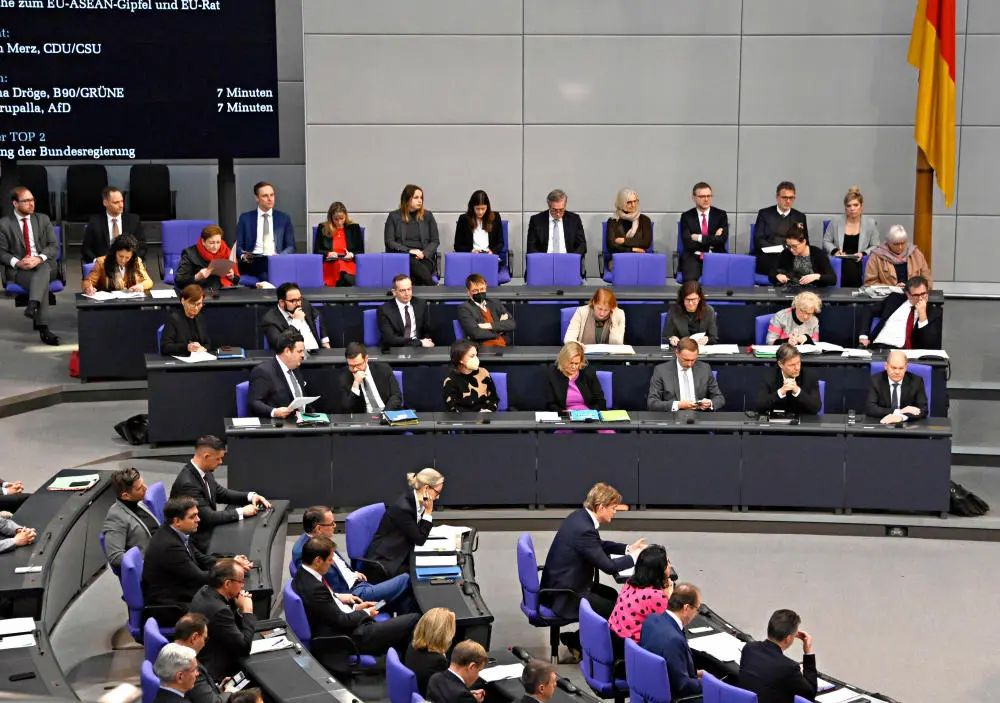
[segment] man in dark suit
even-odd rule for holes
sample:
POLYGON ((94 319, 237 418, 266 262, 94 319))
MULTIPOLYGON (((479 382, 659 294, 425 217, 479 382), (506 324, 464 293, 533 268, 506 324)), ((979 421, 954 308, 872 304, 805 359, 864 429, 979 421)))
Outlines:
POLYGON ((704 182, 698 182, 693 188, 691 197, 696 206, 680 215, 680 229, 683 247, 680 263, 684 281, 700 279, 702 271, 702 263, 705 252, 726 253, 729 230, 727 211, 712 206, 712 190, 710 185, 704 182))
POLYGON ((663 411, 694 410, 717 411, 722 409, 725 401, 710 367, 707 363, 698 361, 700 348, 697 342, 686 336, 678 342, 675 362, 662 363, 655 368, 650 383, 647 399, 647 408, 651 411, 663 411))
POLYGON ((377 324, 381 337, 381 345, 384 349, 409 346, 418 347, 435 347, 431 337, 431 330, 428 307, 424 301, 413 299, 413 282, 406 274, 398 274, 393 279, 392 295, 394 299, 383 304, 377 312, 377 324))
POLYGON ((267 256, 295 253, 295 234, 291 219, 287 214, 275 209, 275 191, 272 184, 265 182, 258 182, 253 187, 257 208, 241 214, 237 222, 236 253, 240 261, 239 267, 241 274, 251 275, 265 281, 267 274, 267 256))
POLYGON ((930 288, 927 279, 922 276, 914 276, 905 283, 905 296, 894 293, 862 310, 860 321, 862 331, 870 329, 873 318, 880 318, 872 333, 858 335, 861 346, 871 345, 875 348, 924 349, 942 349, 942 313, 940 308, 930 308, 928 304, 930 288))
POLYGON ((120 570, 121 562, 125 552, 134 546, 144 552, 150 541, 153 533, 160 527, 159 519, 143 502, 147 488, 138 471, 132 466, 113 471, 111 479, 112 487, 117 499, 109 509, 102 527, 104 538, 104 549, 107 562, 116 573, 120 570))
POLYGON ((181 470, 171 487, 170 498, 189 496, 197 500, 200 522, 199 529, 190 539, 200 551, 208 553, 211 536, 216 525, 239 521, 255 515, 261 510, 270 509, 271 505, 267 499, 253 491, 243 492, 227 488, 219 484, 215 477, 215 470, 223 463, 226 453, 226 445, 222 440, 212 435, 207 435, 196 439, 195 454, 181 470), (219 504, 227 504, 226 509, 220 509, 219 504))
POLYGON ((525 691, 525 694, 518 703, 546 703, 554 695, 557 685, 557 673, 554 665, 540 659, 532 659, 525 664, 520 680, 525 691))
POLYGON ((469 299, 463 302, 457 309, 456 316, 466 338, 485 347, 496 346, 508 346, 511 342, 510 335, 516 328, 516 323, 506 310, 502 304, 487 298, 487 283, 483 276, 473 273, 466 278, 466 286, 469 299))
POLYGON ((800 617, 792 610, 783 609, 773 612, 767 627, 767 640, 747 643, 742 650, 739 673, 739 684, 741 688, 756 693, 758 703, 792 703, 796 695, 813 701, 817 693, 817 668, 811 635, 799 629, 800 617), (803 642, 803 655, 801 667, 783 653, 798 639, 803 642))
POLYGON ((185 695, 195 686, 199 669, 195 651, 183 645, 168 642, 160 651, 153 666, 153 671, 161 684, 153 700, 156 703, 181 703, 185 701, 185 695))
POLYGON ((292 587, 301 598, 312 634, 312 653, 330 672, 343 673, 348 669, 348 655, 353 653, 352 648, 325 646, 321 638, 335 636, 347 636, 361 654, 384 655, 390 647, 404 653, 419 618, 418 614, 399 615, 383 622, 374 622, 377 613, 372 602, 354 603, 353 596, 347 595, 344 600, 338 599, 322 579, 334 562, 334 546, 331 540, 322 537, 310 539, 303 548, 302 565, 292 582, 292 587), (346 604, 345 599, 351 599, 351 604, 346 604))
POLYGON ((882 424, 893 424, 915 419, 922 419, 928 417, 928 403, 923 378, 907 371, 908 361, 905 353, 899 350, 893 350, 888 356, 883 373, 872 375, 866 405, 866 414, 870 417, 879 419, 882 424))
POLYGON ((800 352, 792 345, 785 343, 779 347, 776 354, 777 366, 766 377, 758 394, 755 408, 758 413, 768 413, 774 410, 782 410, 789 413, 812 415, 818 414, 822 406, 822 400, 819 389, 818 380, 802 368, 800 352))
MULTIPOLYGON (((164 509, 164 526, 154 533, 145 552, 141 584, 145 606, 150 609, 161 606, 156 614, 157 620, 162 626, 172 626, 181 613, 185 612, 197 591, 208 582, 215 559, 205 554, 190 541, 190 537, 198 528, 199 519, 197 503, 192 497, 182 497, 166 501, 164 509)), ((250 564, 245 557, 239 557, 240 563, 250 564)))
POLYGON ((298 331, 302 335, 305 351, 314 351, 321 347, 330 348, 329 334, 321 315, 304 299, 298 285, 292 281, 280 284, 276 291, 278 302, 276 307, 268 309, 260 320, 260 331, 271 349, 276 349, 280 334, 290 328, 298 331))
POLYGON ((259 364, 250 373, 248 394, 249 408, 252 415, 263 418, 286 418, 295 412, 290 406, 294 399, 305 396, 306 382, 299 368, 305 356, 304 344, 301 336, 294 328, 281 333, 273 349, 276 353, 275 357, 259 364))
POLYGON ((482 703, 485 697, 485 690, 481 688, 471 689, 488 662, 488 657, 483 645, 471 640, 464 640, 456 645, 451 656, 449 669, 432 675, 428 684, 427 699, 436 703, 482 703))
MULTIPOLYGON (((586 597, 594 611, 606 619, 611 616, 617 597, 617 590, 599 582, 599 570, 612 576, 625 569, 632 568, 645 545, 645 539, 641 538, 631 545, 601 539, 598 531, 601 525, 610 523, 617 511, 629 509, 621 503, 621 494, 611 486, 599 482, 591 488, 585 500, 583 508, 575 510, 563 520, 547 554, 540 584, 542 589, 567 589, 577 595, 565 593, 545 594, 541 601, 561 617, 574 619, 578 618, 579 600, 586 597), (611 554, 624 555, 612 558, 611 554)), ((579 632, 567 632, 559 636, 574 657, 579 658, 579 632)))
POLYGON ((212 570, 209 582, 198 591, 191 602, 190 611, 204 615, 208 621, 208 640, 200 655, 201 661, 214 681, 219 681, 238 672, 249 655, 257 621, 253 611, 253 602, 250 594, 244 591, 245 571, 234 559, 223 559, 216 563, 212 570))
POLYGON ((0 220, 0 266, 4 266, 6 280, 17 284, 28 291, 28 301, 23 315, 31 320, 43 343, 54 346, 60 345, 59 338, 51 332, 48 326, 49 284, 57 278, 59 246, 51 221, 45 214, 35 214, 35 199, 31 191, 23 187, 15 187, 9 196, 14 212, 0 220))
POLYGON ((808 243, 808 228, 805 214, 792 207, 796 199, 795 185, 789 181, 784 181, 778 184, 776 191, 776 204, 759 210, 754 228, 754 247, 752 253, 756 258, 756 273, 773 277, 779 251, 767 253, 762 250, 766 247, 784 246, 785 235, 793 229, 803 232, 808 243))
POLYGON ((550 192, 547 197, 548 210, 533 215, 529 221, 526 245, 526 253, 575 253, 584 257, 588 249, 582 221, 578 214, 567 211, 567 196, 564 191, 557 189, 550 192))
POLYGON ((661 614, 653 613, 646 618, 641 629, 640 647, 662 657, 666 661, 671 695, 675 700, 701 694, 702 690, 701 678, 704 672, 695 668, 692 654, 683 631, 698 614, 701 603, 700 589, 688 583, 676 584, 668 601, 667 611, 661 614))
POLYGON ((122 192, 114 187, 105 187, 102 192, 102 196, 105 212, 93 215, 87 223, 81 250, 81 259, 83 263, 91 263, 98 257, 107 255, 112 241, 121 234, 129 234, 135 237, 138 245, 135 254, 146 262, 147 245, 141 221, 137 214, 124 214, 124 200, 122 192))
MULTIPOLYGON (((191 648, 198 657, 208 640, 208 620, 203 614, 190 612, 179 619, 174 628, 173 643, 191 648)), ((223 703, 223 696, 217 683, 210 675, 203 662, 199 658, 198 665, 198 675, 193 687, 185 695, 185 699, 190 703, 223 703)))
POLYGON ((385 410, 397 410, 403 407, 401 390, 391 368, 388 364, 369 361, 367 348, 359 342, 350 342, 345 351, 348 367, 337 372, 337 385, 341 411, 345 413, 361 413, 378 414, 385 410))

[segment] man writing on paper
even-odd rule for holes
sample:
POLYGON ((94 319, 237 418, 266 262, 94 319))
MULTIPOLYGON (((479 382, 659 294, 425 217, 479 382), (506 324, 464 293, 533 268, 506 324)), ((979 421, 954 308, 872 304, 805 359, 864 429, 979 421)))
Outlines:
POLYGON ((792 610, 782 609, 774 612, 769 620, 767 630, 767 640, 747 643, 743 648, 740 661, 739 687, 757 694, 758 703, 791 703, 796 695, 814 701, 817 691, 817 668, 811 635, 799 629, 800 617, 792 610), (803 654, 801 670, 796 662, 784 654, 797 639, 803 642, 803 654))
POLYGON ((306 397, 304 391, 306 382, 299 368, 305 356, 305 348, 302 336, 295 329, 288 329, 281 333, 274 348, 276 352, 275 357, 256 366, 250 374, 249 383, 249 407, 252 415, 263 418, 286 418, 295 411, 291 406, 296 400, 306 397))
POLYGON ((717 411, 722 409, 725 401, 710 367, 707 363, 698 361, 700 348, 698 343, 688 336, 678 341, 675 361, 661 364, 656 367, 652 376, 647 397, 647 408, 651 411, 667 411, 690 410, 717 411))
POLYGON ((905 353, 899 350, 893 350, 889 355, 885 364, 885 372, 871 376, 866 408, 866 416, 879 419, 882 424, 893 424, 928 417, 928 402, 923 379, 919 376, 907 371, 908 361, 905 353))

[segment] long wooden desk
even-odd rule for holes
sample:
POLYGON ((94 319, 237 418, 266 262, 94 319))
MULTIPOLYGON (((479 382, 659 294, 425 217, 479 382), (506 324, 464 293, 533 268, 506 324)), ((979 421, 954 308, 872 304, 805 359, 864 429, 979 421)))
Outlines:
MULTIPOLYGON (((178 300, 150 298, 99 302, 77 295, 81 377, 84 381, 98 379, 139 379, 145 376, 144 354, 156 352, 156 330, 180 304, 178 300)), ((518 326, 512 340, 519 346, 560 344, 560 308, 580 305, 589 299, 598 287, 558 288, 515 286, 503 286, 490 290, 489 295, 507 305, 518 326)), ((240 288, 223 290, 217 297, 207 297, 204 313, 213 341, 253 349, 263 348, 257 322, 276 301, 274 291, 240 288)), ((705 291, 719 318, 719 327, 723 342, 750 345, 754 339, 754 317, 786 307, 793 296, 781 290, 762 288, 710 288, 705 291)), ((363 338, 363 311, 388 300, 388 292, 381 289, 343 288, 305 289, 306 301, 319 306, 335 348, 363 338)), ((660 316, 676 298, 676 286, 647 288, 619 288, 614 290, 626 314, 626 343, 645 346, 660 343, 660 316)), ((825 303, 821 316, 821 339, 846 346, 855 346, 860 330, 862 307, 873 301, 848 289, 818 290, 825 303)), ((417 287, 415 296, 431 303, 432 337, 437 345, 447 345, 454 341, 453 326, 456 304, 467 299, 465 288, 417 287)), ((943 305, 943 293, 932 290, 930 305, 943 305)))
POLYGON ((799 425, 762 424, 742 413, 631 413, 631 423, 537 423, 533 413, 513 412, 492 414, 428 414, 415 426, 387 427, 368 415, 333 416, 331 426, 303 428, 270 422, 257 427, 236 427, 227 419, 229 477, 234 485, 251 486, 269 496, 288 499, 297 507, 320 503, 349 508, 383 500, 386 485, 396 485, 404 473, 433 465, 447 477, 448 487, 443 499, 447 506, 573 505, 597 481, 611 481, 630 501, 646 506, 777 507, 837 510, 918 511, 943 514, 947 511, 952 431, 949 420, 929 419, 898 428, 861 420, 852 426, 845 415, 805 417, 799 425))
MULTIPOLYGON (((235 386, 248 378, 253 366, 273 356, 266 351, 251 352, 246 359, 233 359, 191 364, 150 353, 145 359, 149 389, 149 440, 155 444, 189 442, 206 433, 222 434, 224 418, 236 415, 235 386)), ((507 373, 509 407, 521 410, 545 410, 545 376, 558 353, 559 347, 511 347, 498 350, 483 347, 480 354, 482 365, 490 371, 507 373)), ((447 347, 396 349, 384 353, 372 352, 370 358, 390 364, 402 373, 405 405, 420 412, 443 412, 442 382, 450 371, 447 347)), ((825 402, 826 412, 864 412, 870 379, 870 363, 866 360, 844 358, 836 354, 803 355, 803 363, 826 381, 825 402)), ((596 369, 613 371, 613 407, 633 411, 645 411, 649 384, 655 365, 673 360, 673 353, 656 347, 637 347, 635 356, 600 356, 589 359, 596 369)), ((717 371, 727 410, 751 410, 764 377, 775 362, 745 353, 701 357, 717 371)), ((309 395, 319 395, 318 410, 330 413, 341 413, 335 377, 346 365, 343 349, 323 350, 309 356, 303 366, 309 395)), ((940 359, 924 359, 919 362, 932 366, 931 416, 948 416, 947 362, 940 359)), ((884 354, 875 353, 873 360, 884 360, 884 354)))

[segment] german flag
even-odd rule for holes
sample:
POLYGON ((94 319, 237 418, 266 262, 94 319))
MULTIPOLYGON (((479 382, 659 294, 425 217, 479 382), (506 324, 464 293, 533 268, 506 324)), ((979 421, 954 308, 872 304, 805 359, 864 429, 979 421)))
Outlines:
POLYGON ((955 105, 956 87, 956 0, 919 0, 914 20, 907 61, 919 71, 919 84, 915 123, 915 140, 926 156, 929 163, 935 171, 937 184, 945 195, 946 205, 950 207, 954 196, 956 147, 955 105))

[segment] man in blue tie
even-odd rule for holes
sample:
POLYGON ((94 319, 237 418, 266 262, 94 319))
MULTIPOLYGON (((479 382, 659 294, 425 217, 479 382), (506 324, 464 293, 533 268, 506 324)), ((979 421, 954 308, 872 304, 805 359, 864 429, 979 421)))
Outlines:
POLYGON ((701 596, 698 588, 688 583, 681 583, 676 586, 668 601, 667 611, 662 614, 652 614, 647 617, 641 631, 640 645, 645 649, 664 658, 667 665, 671 696, 675 699, 700 695, 702 691, 701 677, 704 672, 695 668, 692 654, 683 631, 698 614, 701 603, 701 596))

